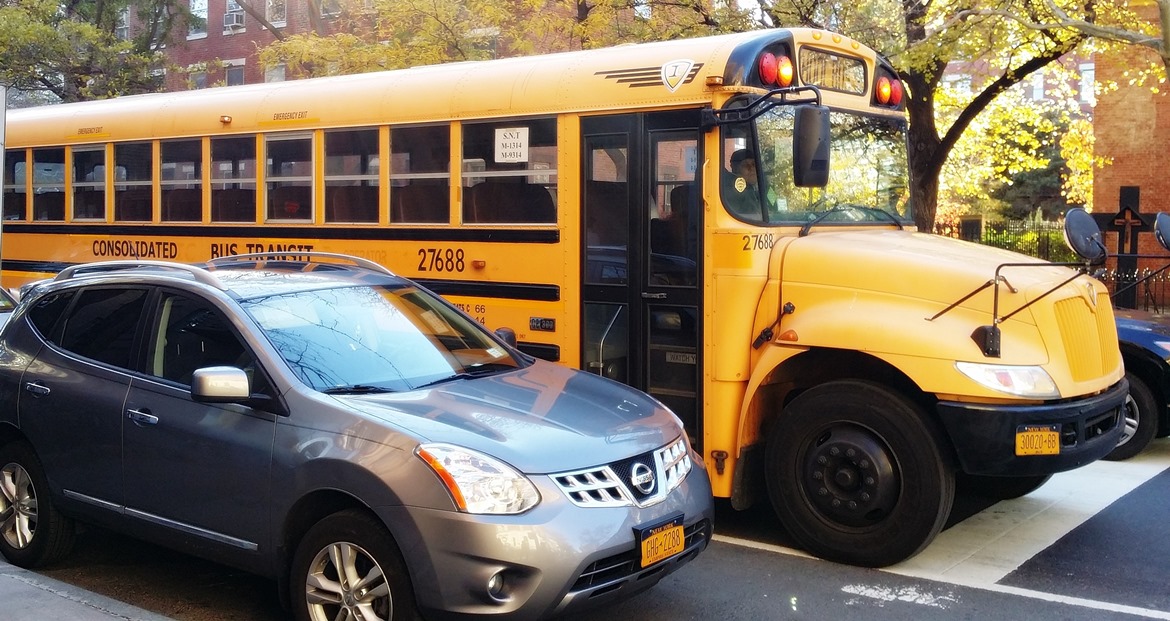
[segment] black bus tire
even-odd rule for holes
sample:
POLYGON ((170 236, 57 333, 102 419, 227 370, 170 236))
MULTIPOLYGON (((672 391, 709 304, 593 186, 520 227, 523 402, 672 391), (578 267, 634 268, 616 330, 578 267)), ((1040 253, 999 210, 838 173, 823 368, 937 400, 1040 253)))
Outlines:
POLYGON ((765 459, 767 487, 774 508, 785 528, 798 544, 820 558, 861 566, 878 567, 894 564, 915 555, 933 540, 948 518, 954 500, 955 480, 948 452, 944 452, 942 435, 936 424, 908 399, 876 383, 847 379, 820 385, 801 394, 784 409, 769 431, 765 459))

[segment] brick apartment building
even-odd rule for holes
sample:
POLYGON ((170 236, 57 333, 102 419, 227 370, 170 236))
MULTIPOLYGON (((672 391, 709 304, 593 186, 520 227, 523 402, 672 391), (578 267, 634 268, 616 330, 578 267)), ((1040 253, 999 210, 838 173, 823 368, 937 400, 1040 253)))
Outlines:
MULTIPOLYGON (((205 27, 186 27, 186 34, 180 33, 176 35, 180 42, 169 47, 167 53, 171 61, 179 66, 188 68, 188 72, 167 75, 165 89, 171 91, 220 85, 232 85, 284 80, 283 66, 265 70, 258 60, 259 49, 276 41, 276 35, 234 0, 190 0, 192 14, 205 19, 205 27)), ((338 0, 244 0, 270 24, 284 34, 294 34, 315 31, 325 35, 330 32, 340 12, 338 0)))

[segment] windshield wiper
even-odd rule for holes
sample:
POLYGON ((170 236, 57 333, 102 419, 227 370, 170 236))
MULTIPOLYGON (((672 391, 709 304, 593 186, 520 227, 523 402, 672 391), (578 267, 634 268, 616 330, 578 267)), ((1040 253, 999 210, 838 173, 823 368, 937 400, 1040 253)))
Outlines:
POLYGON ((843 203, 821 213, 803 225, 798 236, 806 236, 812 228, 830 215, 836 213, 851 211, 859 211, 865 213, 871 213, 875 212, 889 219, 901 230, 904 228, 900 220, 893 214, 883 209, 860 205, 847 203, 843 203))
POLYGON ((320 391, 324 394, 333 395, 356 394, 367 394, 395 392, 388 388, 370 385, 356 384, 357 385, 342 386, 330 388, 320 391))
POLYGON ((447 376, 413 387, 412 389, 419 389, 462 379, 471 379, 488 376, 518 369, 516 365, 494 362, 475 364, 468 367, 463 371, 447 376))

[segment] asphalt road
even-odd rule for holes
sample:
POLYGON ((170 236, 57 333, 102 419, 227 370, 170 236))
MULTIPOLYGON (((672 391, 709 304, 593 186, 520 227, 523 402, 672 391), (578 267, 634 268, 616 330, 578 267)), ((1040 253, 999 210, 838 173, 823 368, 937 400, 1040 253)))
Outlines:
MULTIPOLYGON (((627 602, 571 617, 573 621, 720 619, 912 619, 1049 620, 1170 619, 1170 439, 1160 439, 1135 460, 1117 463, 1101 462, 1057 477, 1026 498, 999 503, 975 497, 960 497, 949 527, 920 556, 886 570, 854 568, 810 558, 795 549, 766 507, 738 513, 719 503, 715 541, 703 555, 652 589, 627 602)), ((93 528, 81 535, 75 555, 41 574, 182 621, 285 621, 273 582, 93 528)))

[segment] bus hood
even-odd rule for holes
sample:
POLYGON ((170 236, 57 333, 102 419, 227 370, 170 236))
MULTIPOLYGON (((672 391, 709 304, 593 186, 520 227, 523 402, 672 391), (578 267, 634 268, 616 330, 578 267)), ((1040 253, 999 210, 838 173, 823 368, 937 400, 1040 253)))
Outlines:
POLYGON ((423 442, 445 442, 477 450, 500 459, 527 474, 560 472, 612 462, 663 447, 683 435, 682 425, 674 414, 646 394, 610 380, 542 360, 529 367, 499 375, 457 380, 410 392, 352 396, 338 398, 362 413, 410 433, 423 442))
MULTIPOLYGON (((906 231, 869 229, 838 232, 815 233, 793 241, 783 252, 783 275, 785 284, 806 284, 821 287, 839 287, 846 291, 869 292, 935 302, 937 312, 960 300, 993 279, 999 265, 1027 263, 1028 267, 1006 267, 999 272, 1018 293, 1012 293, 1006 285, 999 288, 1001 314, 1014 310, 1072 276, 1071 269, 1013 252, 941 236, 906 231)), ((986 313, 990 324, 994 289, 989 287, 961 303, 962 307, 986 313)), ((1016 316, 1018 320, 1030 322, 1030 318, 1016 316)))

